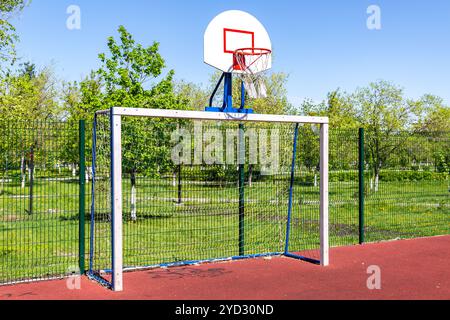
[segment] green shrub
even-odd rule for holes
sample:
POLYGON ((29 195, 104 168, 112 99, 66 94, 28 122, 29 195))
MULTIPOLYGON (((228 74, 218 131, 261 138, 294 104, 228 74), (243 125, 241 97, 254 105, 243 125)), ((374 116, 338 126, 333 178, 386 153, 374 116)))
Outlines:
POLYGON ((380 181, 388 181, 386 182, 393 181, 443 181, 447 180, 449 176, 447 173, 443 173, 426 171, 408 171, 386 170, 382 170, 380 174, 380 181))

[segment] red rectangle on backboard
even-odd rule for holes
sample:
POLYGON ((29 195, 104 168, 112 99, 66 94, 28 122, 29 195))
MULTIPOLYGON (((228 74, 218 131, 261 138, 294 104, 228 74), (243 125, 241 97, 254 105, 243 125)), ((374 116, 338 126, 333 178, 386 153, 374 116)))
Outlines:
POLYGON ((254 32, 242 30, 224 28, 223 38, 224 46, 224 53, 234 53, 235 49, 246 48, 254 48, 255 41, 254 36, 254 32))

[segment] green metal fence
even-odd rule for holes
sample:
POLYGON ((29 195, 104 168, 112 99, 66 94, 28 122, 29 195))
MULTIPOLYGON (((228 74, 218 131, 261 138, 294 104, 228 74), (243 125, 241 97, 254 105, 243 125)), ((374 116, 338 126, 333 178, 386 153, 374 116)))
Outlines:
MULTIPOLYGON (((88 262, 89 243, 90 167, 90 127, 80 123, 50 122, 0 122, 0 284, 65 276, 79 268, 83 270, 88 262), (87 169, 83 170, 84 157, 87 169)), ((403 132, 387 134, 369 130, 337 130, 330 128, 330 240, 332 247, 384 240, 450 234, 450 190, 449 186, 450 156, 450 132, 414 133, 403 132)), ((136 175, 138 205, 152 209, 151 215, 158 215, 157 207, 164 205, 151 202, 155 197, 161 200, 170 192, 170 200, 184 202, 186 197, 201 199, 215 196, 229 184, 233 186, 233 197, 239 198, 238 180, 227 181, 226 170, 196 171, 192 168, 157 179, 146 174, 136 175), (207 184, 201 176, 206 174, 219 174, 223 183, 219 186, 207 184)), ((295 181, 298 192, 295 199, 294 236, 299 244, 303 241, 302 234, 318 228, 314 208, 318 192, 317 133, 311 128, 304 127, 300 130, 298 144, 298 177, 295 181)), ((132 235, 125 249, 130 262, 139 262, 141 244, 157 239, 131 220, 131 189, 124 196, 128 232, 132 235)), ((280 199, 285 201, 287 184, 272 183, 268 188, 257 176, 257 171, 253 172, 252 188, 248 188, 250 171, 247 165, 244 180, 247 199, 262 195, 273 198, 273 192, 280 192, 280 199)), ((278 245, 280 221, 269 222, 277 236, 265 244, 244 226, 243 241, 245 251, 278 245)), ((213 217, 206 216, 197 208, 201 205, 185 203, 177 206, 177 211, 188 211, 206 224, 214 224, 213 217)), ((232 238, 239 244, 239 216, 225 216, 224 220, 232 238)), ((144 226, 163 226, 169 241, 172 226, 156 219, 146 220, 144 226)), ((206 258, 218 244, 201 243, 200 247, 206 258)), ((153 245, 153 257, 161 256, 161 245, 153 245)), ((223 248, 224 254, 231 250, 239 255, 239 245, 223 248)), ((125 187, 131 188, 131 177, 125 172, 125 187)), ((292 145, 291 128, 282 135, 289 138, 288 145, 292 145)), ((170 251, 179 255, 176 243, 169 244, 170 251)), ((185 246, 183 256, 190 257, 191 246, 185 246)), ((214 206, 231 206, 235 203, 216 202, 214 206)), ((178 221, 185 224, 190 222, 185 215, 178 221)), ((271 213, 277 206, 272 203, 267 208, 271 213)), ((195 236, 201 236, 202 230, 194 230, 195 236)), ((306 248, 315 248, 315 239, 306 248)), ((247 212, 252 213, 252 204, 249 203, 247 212)), ((209 204, 201 204, 206 210, 209 204)), ((106 255, 109 248, 103 247, 106 255)))
POLYGON ((77 270, 79 259, 78 242, 79 194, 79 186, 78 127, 59 122, 0 122, 0 279, 0 283, 4 283, 62 276, 77 270))
POLYGON ((330 128, 329 147, 329 216, 330 246, 339 246, 358 243, 359 230, 358 209, 359 200, 358 195, 358 132, 353 130, 334 130, 330 128))
POLYGON ((449 178, 450 166, 450 132, 416 133, 401 132, 387 134, 366 130, 365 137, 365 180, 364 187, 365 201, 364 208, 366 241, 371 242, 375 241, 402 238, 411 238, 450 233, 450 182, 449 178))

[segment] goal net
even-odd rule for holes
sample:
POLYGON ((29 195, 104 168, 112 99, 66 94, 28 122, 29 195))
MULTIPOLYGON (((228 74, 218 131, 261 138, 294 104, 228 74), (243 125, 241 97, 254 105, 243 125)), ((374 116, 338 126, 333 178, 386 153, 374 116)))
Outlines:
POLYGON ((122 272, 135 269, 192 264, 203 262, 278 255, 282 255, 324 265, 328 265, 328 118, 272 115, 244 115, 208 112, 144 109, 113 108, 96 113, 93 132, 93 165, 89 275, 114 290, 122 290, 122 272))

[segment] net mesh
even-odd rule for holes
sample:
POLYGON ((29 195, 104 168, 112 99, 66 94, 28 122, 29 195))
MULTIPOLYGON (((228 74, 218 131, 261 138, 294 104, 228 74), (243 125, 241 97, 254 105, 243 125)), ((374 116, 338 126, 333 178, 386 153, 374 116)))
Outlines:
POLYGON ((244 82, 248 93, 251 98, 263 98, 267 96, 267 90, 264 81, 264 71, 268 69, 271 58, 271 50, 259 48, 242 48, 244 49, 239 49, 234 52, 235 70, 237 70, 240 77, 244 82))
MULTIPOLYGON (((122 117, 123 207, 123 248, 124 268, 129 269, 198 260, 207 260, 236 256, 283 252, 286 239, 286 229, 294 131, 294 124, 275 124, 202 121, 122 117), (239 142, 245 139, 245 153, 239 153, 239 142), (240 177, 245 183, 239 187, 240 177)), ((319 186, 309 179, 311 172, 316 172, 319 159, 318 141, 317 147, 298 151, 297 156, 289 251, 298 253, 319 260, 319 186)), ((109 115, 103 114, 98 116, 96 126, 94 197, 92 221, 93 225, 91 255, 91 270, 110 270, 111 260, 110 140, 109 115)), ((304 126, 300 130, 313 134, 311 126, 304 126)))

